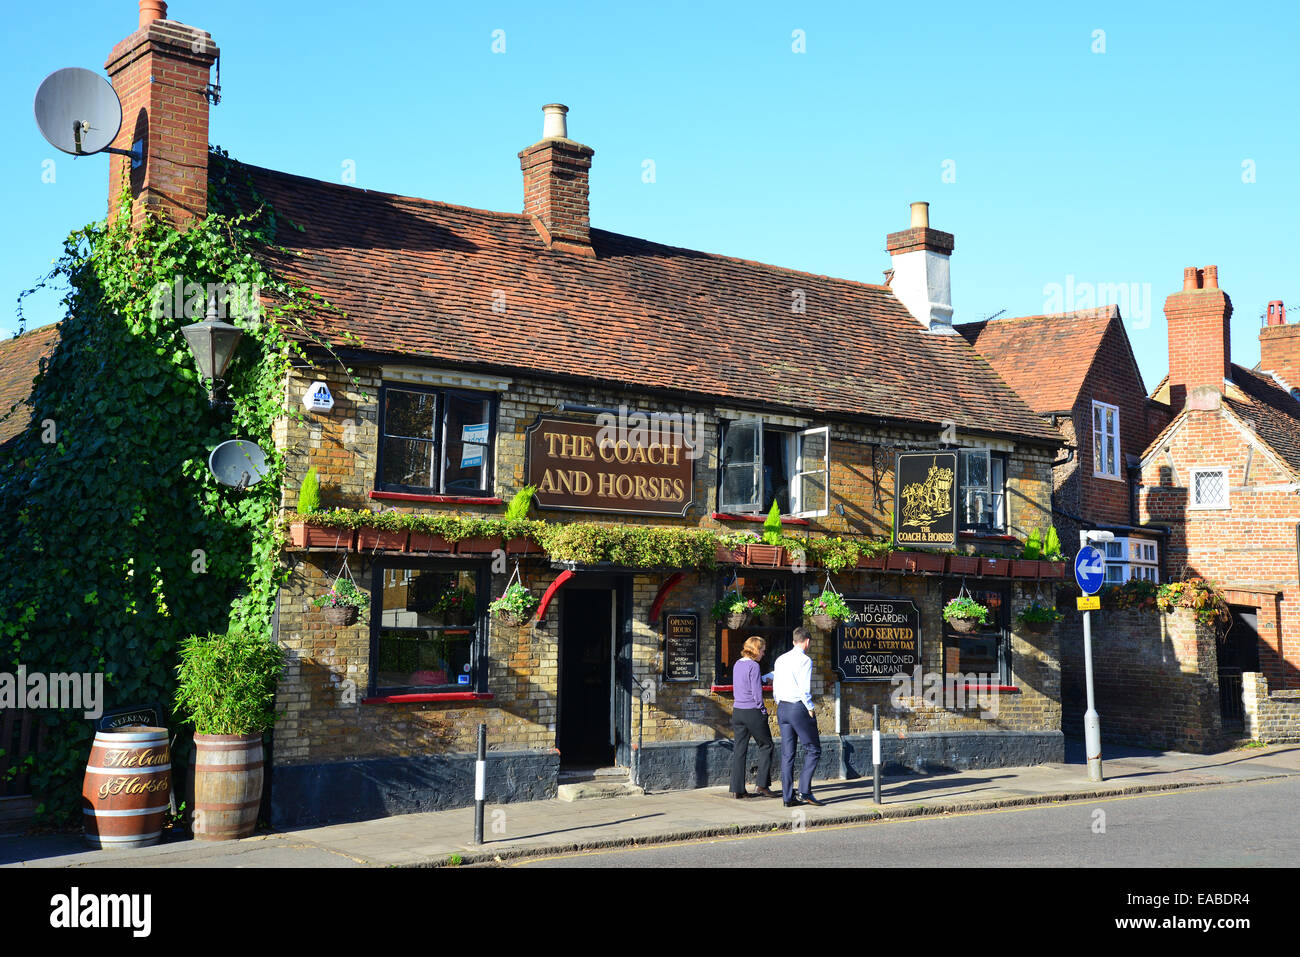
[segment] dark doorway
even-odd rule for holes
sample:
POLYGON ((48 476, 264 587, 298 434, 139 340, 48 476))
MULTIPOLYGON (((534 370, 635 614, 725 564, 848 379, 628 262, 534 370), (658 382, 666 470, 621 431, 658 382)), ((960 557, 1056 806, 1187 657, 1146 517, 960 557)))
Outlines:
POLYGON ((1257 608, 1244 606, 1231 606, 1232 618, 1231 625, 1224 639, 1217 648, 1221 714, 1225 730, 1241 730, 1244 726, 1244 719, 1242 673, 1259 671, 1259 641, 1257 608))
POLYGON ((612 589, 584 589, 570 587, 564 590, 560 634, 560 663, 557 741, 562 767, 613 766, 615 756, 613 728, 613 675, 614 593, 612 589))

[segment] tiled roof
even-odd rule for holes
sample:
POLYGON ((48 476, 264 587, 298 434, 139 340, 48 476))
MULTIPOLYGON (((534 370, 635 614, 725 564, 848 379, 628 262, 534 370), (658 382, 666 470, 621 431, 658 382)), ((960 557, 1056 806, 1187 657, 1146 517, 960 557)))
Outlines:
MULTIPOLYGON (((1300 402, 1279 384, 1268 372, 1249 369, 1233 363, 1231 381, 1224 394, 1224 405, 1251 426, 1257 436, 1283 460, 1296 476, 1300 478, 1300 402)), ((1173 430, 1183 417, 1181 409, 1142 454, 1144 459, 1164 442, 1165 436, 1173 430)), ((1169 400, 1168 379, 1167 374, 1152 392, 1152 400, 1167 405, 1169 400)))
POLYGON ((1072 409, 1110 323, 1119 320, 1119 309, 1114 304, 1093 309, 1067 313, 1008 318, 961 324, 955 327, 988 361, 1003 379, 1024 398, 1035 411, 1042 414, 1072 409))
POLYGON ((39 370, 40 360, 52 353, 58 340, 58 324, 51 324, 27 332, 21 336, 0 342, 0 443, 7 441, 24 430, 30 418, 30 411, 25 404, 31 393, 33 381, 39 370), (25 406, 10 413, 19 404, 25 406))
POLYGON ((928 334, 887 288, 681 249, 592 228, 593 260, 547 249, 528 218, 375 192, 249 167, 253 185, 281 217, 303 228, 280 228, 277 240, 298 255, 270 257, 283 274, 294 276, 346 312, 346 319, 324 312, 313 320, 314 330, 338 344, 344 331, 361 337, 366 351, 481 369, 574 377, 635 388, 658 389, 830 414, 883 417, 935 426, 947 418, 965 430, 1009 434, 1058 445, 1059 437, 1025 405, 961 336, 928 334))

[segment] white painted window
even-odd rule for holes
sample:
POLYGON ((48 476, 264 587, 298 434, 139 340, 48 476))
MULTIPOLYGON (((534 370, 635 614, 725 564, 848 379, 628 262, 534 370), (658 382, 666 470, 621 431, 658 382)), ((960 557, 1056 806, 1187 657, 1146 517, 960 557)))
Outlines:
POLYGON ((962 510, 962 528, 967 529, 1005 531, 1005 460, 1002 456, 983 449, 962 449, 959 453, 959 506, 962 510))
POLYGON ((1226 468, 1202 469, 1195 468, 1190 470, 1189 509, 1226 509, 1230 508, 1229 501, 1228 471, 1226 468))
POLYGON ((1118 538, 1105 544, 1106 575, 1105 580, 1109 583, 1120 584, 1134 578, 1159 583, 1158 544, 1153 540, 1137 538, 1118 538))
POLYGON ((775 500, 783 516, 809 517, 826 515, 829 511, 829 474, 830 444, 828 427, 821 427, 792 431, 769 426, 757 418, 744 418, 727 423, 723 437, 718 499, 721 512, 765 514, 775 500))
POLYGON ((1092 401, 1093 419, 1094 475, 1121 478, 1121 466, 1119 412, 1118 407, 1100 402, 1092 401))

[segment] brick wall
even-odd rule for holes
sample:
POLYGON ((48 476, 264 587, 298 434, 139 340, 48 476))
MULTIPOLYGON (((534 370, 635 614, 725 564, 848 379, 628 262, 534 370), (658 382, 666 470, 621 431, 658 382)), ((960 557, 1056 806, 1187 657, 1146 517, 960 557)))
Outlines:
MULTIPOLYGON (((1197 624, 1191 610, 1180 609, 1171 614, 1131 610, 1106 610, 1092 613, 1092 641, 1095 700, 1104 742, 1202 752, 1216 749, 1223 741, 1219 704, 1216 643, 1213 631, 1197 624)), ((1062 626, 1062 698, 1065 708, 1063 727, 1067 734, 1082 736, 1082 715, 1086 708, 1081 615, 1071 611, 1062 626)))
POLYGON ((1243 673, 1243 696, 1246 730, 1250 738, 1265 743, 1300 742, 1300 690, 1282 691, 1270 693, 1268 680, 1265 675, 1255 672, 1243 673))
POLYGON ((1140 503, 1142 521, 1169 526, 1170 535, 1166 545, 1166 569, 1170 580, 1198 576, 1218 583, 1220 587, 1242 593, 1281 594, 1281 599, 1259 599, 1260 666, 1273 688, 1300 688, 1300 605, 1296 576, 1296 526, 1300 521, 1300 503, 1292 476, 1260 444, 1248 441, 1248 431, 1225 408, 1188 411, 1143 470, 1140 503), (1193 467, 1228 468, 1230 509, 1188 509, 1188 485, 1193 467))

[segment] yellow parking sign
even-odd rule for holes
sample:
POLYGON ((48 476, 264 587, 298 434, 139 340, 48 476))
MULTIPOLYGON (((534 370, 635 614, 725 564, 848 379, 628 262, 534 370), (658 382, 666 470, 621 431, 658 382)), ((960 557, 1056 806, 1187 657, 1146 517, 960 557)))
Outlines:
POLYGON ((1085 596, 1077 598, 1077 609, 1081 611, 1096 610, 1100 610, 1100 597, 1097 595, 1085 596))

